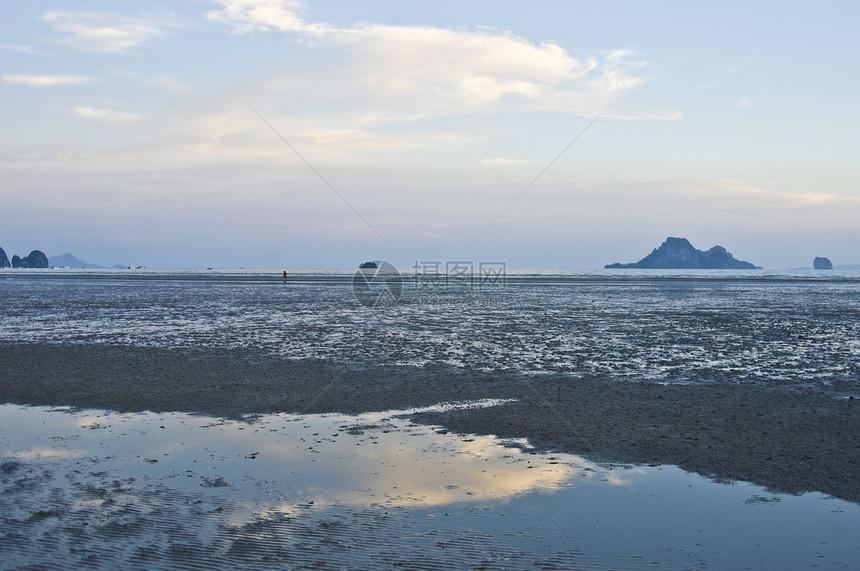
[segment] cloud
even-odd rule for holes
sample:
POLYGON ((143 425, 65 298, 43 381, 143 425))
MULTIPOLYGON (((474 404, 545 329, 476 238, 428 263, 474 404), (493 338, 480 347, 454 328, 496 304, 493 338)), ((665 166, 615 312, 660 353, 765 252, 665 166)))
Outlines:
MULTIPOLYGON (((793 188, 786 185, 763 182, 752 182, 723 178, 674 181, 657 181, 637 183, 623 189, 626 203, 632 204, 652 202, 663 205, 671 211, 722 213, 735 221, 745 221, 751 218, 760 220, 763 227, 766 223, 766 219, 787 216, 811 217, 813 211, 847 209, 853 213, 860 200, 849 195, 810 189, 793 188)), ((633 209, 641 211, 638 205, 633 209)))
POLYGON ((481 161, 484 165, 504 167, 511 166, 523 165, 528 164, 533 164, 533 161, 520 159, 500 158, 486 158, 481 161))
POLYGON ((51 87, 61 85, 79 84, 89 82, 92 78, 74 75, 2 75, 3 81, 7 83, 26 85, 33 87, 51 87))
POLYGON ((739 109, 745 109, 750 107, 754 105, 765 104, 769 101, 763 98, 758 98, 744 97, 738 102, 737 107, 739 109))
POLYGON ((90 107, 80 106, 73 109, 76 115, 82 118, 104 123, 124 123, 137 122, 143 120, 145 116, 102 109, 95 109, 90 107))
POLYGON ((224 9, 211 11, 206 15, 211 19, 232 25, 237 33, 251 32, 256 29, 269 30, 311 32, 325 30, 324 26, 307 25, 303 19, 295 13, 303 7, 303 3, 293 0, 214 0, 224 9))
POLYGON ((25 45, 14 44, 4 43, 0 43, 0 49, 8 50, 31 55, 36 55, 43 56, 48 54, 37 50, 25 45))
POLYGON ((371 26, 343 32, 339 37, 349 39, 357 57, 353 69, 353 80, 366 90, 386 99, 413 102, 407 109, 413 113, 420 109, 430 113, 459 113, 510 107, 528 107, 540 109, 594 113, 604 106, 613 94, 630 89, 639 83, 639 79, 626 74, 622 54, 612 54, 598 62, 597 55, 586 59, 575 58, 557 45, 548 43, 536 44, 509 34, 491 34, 485 31, 467 32, 424 27, 371 26))
POLYGON ((163 23, 151 19, 120 16, 110 14, 56 11, 50 11, 41 18, 58 31, 69 34, 63 41, 68 45, 81 51, 111 53, 123 53, 142 44, 152 38, 163 34, 163 23))
POLYGON ((807 207, 855 203, 859 202, 855 197, 845 196, 832 192, 825 192, 808 189, 780 188, 770 188, 765 184, 757 184, 731 179, 717 179, 701 185, 696 193, 703 198, 726 199, 741 207, 750 204, 760 205, 763 211, 771 206, 776 208, 793 209, 803 212, 807 207))
POLYGON ((341 93, 355 103, 366 101, 410 117, 523 108, 593 114, 604 108, 610 100, 637 87, 643 81, 638 72, 645 62, 635 61, 635 54, 624 49, 575 56, 554 42, 534 42, 510 33, 481 28, 472 30, 448 29, 429 26, 398 26, 372 23, 343 28, 308 21, 300 14, 303 5, 293 0, 216 0, 223 8, 208 14, 209 19, 230 24, 235 32, 274 31, 293 34, 313 47, 336 47, 343 55, 341 66, 327 74, 329 83, 326 93, 341 93))

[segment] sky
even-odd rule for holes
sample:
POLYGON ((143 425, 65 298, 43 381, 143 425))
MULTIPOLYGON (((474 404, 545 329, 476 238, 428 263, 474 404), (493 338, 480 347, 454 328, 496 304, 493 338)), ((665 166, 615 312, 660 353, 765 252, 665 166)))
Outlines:
POLYGON ((687 237, 700 250, 721 244, 737 257, 767 268, 811 267, 813 256, 827 256, 836 264, 860 264, 860 110, 859 2, 497 1, 183 0, 156 2, 34 0, 0 5, 0 245, 10 257, 38 249, 50 256, 71 252, 88 263, 167 267, 351 268, 368 259, 382 259, 406 269, 418 261, 505 262, 509 268, 586 269, 641 259, 669 236, 687 237))

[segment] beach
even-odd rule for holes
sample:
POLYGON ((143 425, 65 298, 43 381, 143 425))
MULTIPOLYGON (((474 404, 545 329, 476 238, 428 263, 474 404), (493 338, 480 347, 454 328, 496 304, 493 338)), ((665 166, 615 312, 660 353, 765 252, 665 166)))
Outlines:
POLYGON ((0 331, 0 511, 5 514, 0 557, 9 567, 110 568, 307 568, 502 569, 641 568, 644 561, 665 568, 851 567, 859 556, 852 532, 860 523, 860 338, 860 279, 851 274, 723 272, 516 274, 490 287, 406 282, 396 304, 372 309, 359 302, 350 272, 291 275, 265 271, 58 271, 0 274, 0 293, 9 308, 0 331))
POLYGON ((775 492, 799 493, 815 491, 860 503, 860 400, 847 397, 837 398, 827 392, 793 386, 718 383, 666 384, 621 381, 597 376, 572 378, 561 374, 530 375, 511 371, 473 371, 442 365, 416 366, 353 366, 321 360, 289 359, 260 352, 232 349, 194 350, 70 343, 5 343, 0 344, 4 372, 0 377, 0 402, 104 409, 125 412, 148 411, 178 411, 237 419, 252 413, 357 413, 427 406, 445 402, 479 399, 513 399, 494 407, 415 413, 413 419, 459 432, 527 439, 540 450, 576 453, 597 462, 675 465, 719 481, 743 480, 764 486, 775 492))

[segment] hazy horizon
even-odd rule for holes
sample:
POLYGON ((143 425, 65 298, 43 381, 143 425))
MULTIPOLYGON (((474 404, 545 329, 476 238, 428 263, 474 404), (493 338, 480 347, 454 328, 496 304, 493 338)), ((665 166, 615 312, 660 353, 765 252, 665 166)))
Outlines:
POLYGON ((716 5, 658 2, 439 2, 430 4, 284 0, 178 0, 152 3, 38 0, 3 5, 0 78, 5 136, 0 144, 2 224, 0 243, 10 258, 38 249, 53 257, 69 251, 87 263, 144 265, 155 268, 216 267, 350 268, 364 260, 383 259, 405 268, 417 260, 505 261, 509 267, 543 269, 600 268, 609 263, 638 261, 670 236, 686 237, 699 250, 721 245, 738 258, 766 268, 804 268, 823 255, 837 265, 859 264, 858 113, 860 43, 853 29, 860 6, 842 2, 729 2, 716 5))
MULTIPOLYGON (((132 261, 107 261, 83 259, 72 252, 65 252, 61 254, 46 254, 53 265, 55 259, 65 257, 70 254, 90 268, 96 266, 106 269, 111 269, 119 266, 126 267, 130 265, 137 266, 144 266, 149 269, 182 270, 214 269, 219 270, 241 269, 254 270, 284 270, 299 271, 303 270, 318 271, 332 270, 337 271, 348 271, 356 269, 360 263, 375 260, 390 261, 383 258, 368 258, 355 261, 351 266, 289 266, 265 265, 261 266, 237 265, 216 265, 199 263, 180 266, 173 266, 136 264, 132 261)), ((430 264, 438 262, 443 272, 446 263, 465 262, 473 262, 476 268, 481 262, 504 262, 508 271, 587 271, 604 269, 604 264, 597 266, 581 266, 573 265, 562 267, 530 267, 509 265, 506 260, 474 260, 430 258, 415 259, 392 263, 401 271, 415 268, 417 264, 430 264)), ((812 260, 808 264, 789 267, 761 267, 765 270, 794 270, 812 268, 812 260)), ((860 264, 847 261, 833 262, 834 269, 850 266, 854 267, 842 269, 860 269, 860 264)), ((635 259, 616 260, 622 263, 635 262, 649 254, 650 250, 635 259)), ((76 266, 70 266, 71 269, 80 269, 76 266)), ((9 259, 14 254, 7 253, 9 259)))

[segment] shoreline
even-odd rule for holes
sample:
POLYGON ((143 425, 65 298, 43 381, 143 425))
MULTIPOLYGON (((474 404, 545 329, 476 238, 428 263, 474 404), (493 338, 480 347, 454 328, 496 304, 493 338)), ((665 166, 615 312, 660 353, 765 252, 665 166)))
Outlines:
POLYGON ((177 411, 232 418, 255 413, 354 413, 422 407, 443 402, 492 398, 517 400, 497 407, 418 413, 411 416, 417 422, 440 425, 452 431, 527 439, 539 449, 574 453, 599 462, 676 465, 683 469, 720 480, 744 480, 792 495, 814 490, 860 504, 860 399, 840 400, 819 392, 801 393, 795 389, 725 384, 663 385, 596 378, 575 380, 561 375, 529 375, 506 372, 475 372, 439 366, 419 368, 385 366, 361 368, 310 360, 297 361, 239 351, 187 351, 118 346, 1 343, 0 403, 106 409, 120 412, 177 411))

